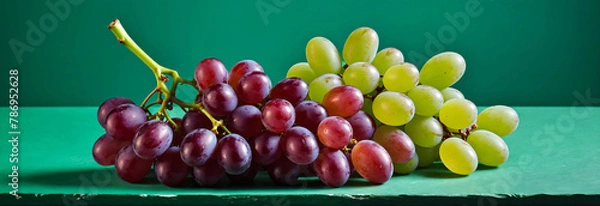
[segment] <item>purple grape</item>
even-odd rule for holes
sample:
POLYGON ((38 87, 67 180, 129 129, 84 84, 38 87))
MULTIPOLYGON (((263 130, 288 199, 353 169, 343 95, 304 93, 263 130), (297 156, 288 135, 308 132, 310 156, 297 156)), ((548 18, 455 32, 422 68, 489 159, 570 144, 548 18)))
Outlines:
POLYGON ((258 171, 258 166, 256 163, 252 163, 250 167, 243 173, 239 175, 233 175, 229 174, 227 175, 229 179, 230 180, 234 183, 239 184, 249 184, 253 182, 256 175, 257 175, 258 171))
POLYGON ((219 164, 224 170, 228 174, 237 175, 241 174, 247 170, 250 166, 252 161, 252 155, 250 147, 248 143, 244 138, 237 134, 228 134, 218 141, 217 146, 217 150, 216 157, 219 164))
POLYGON ((352 126, 353 132, 353 139, 355 139, 358 141, 369 139, 371 139, 374 133, 376 128, 376 124, 374 119, 368 114, 361 110, 362 111, 359 111, 354 115, 346 119, 352 126))
POLYGON ((132 183, 138 182, 144 179, 150 170, 152 166, 153 160, 146 160, 141 158, 137 156, 133 150, 132 144, 127 146, 123 147, 119 153, 116 158, 115 166, 115 170, 118 176, 123 180, 132 183))
POLYGON ((115 139, 108 134, 104 134, 94 143, 92 151, 94 160, 99 164, 105 166, 114 165, 116 157, 120 150, 125 146, 132 142, 125 140, 115 139))
POLYGON ((326 149, 321 150, 318 157, 313 164, 315 172, 321 181, 328 186, 333 187, 339 187, 343 185, 347 182, 351 172, 348 160, 345 154, 339 150, 328 148, 324 148, 326 149))
POLYGON ((196 183, 203 187, 211 187, 216 185, 225 175, 222 167, 217 162, 216 158, 212 157, 203 165, 199 166, 193 168, 193 176, 196 183))
POLYGON ((280 141, 281 138, 276 134, 268 131, 266 131, 253 138, 250 143, 253 157, 253 161, 262 165, 268 165, 272 163, 277 160, 281 156, 280 141))
POLYGON ((204 92, 202 100, 202 103, 207 111, 212 115, 219 117, 224 117, 228 115, 237 107, 238 103, 238 99, 235 92, 232 87, 224 83, 220 83, 209 86, 204 92))
POLYGON ((317 158, 319 151, 319 146, 316 137, 308 129, 299 126, 295 126, 287 130, 282 137, 281 144, 283 152, 288 159, 292 162, 299 165, 306 165, 311 163, 317 158))
POLYGON ((216 135, 212 132, 204 128, 200 128, 188 133, 184 139, 181 144, 181 152, 180 157, 187 165, 192 166, 199 166, 205 164, 208 160, 213 154, 215 150, 217 143, 217 139, 216 135))
POLYGON ((355 170, 351 157, 351 152, 343 152, 346 157, 346 158, 348 161, 351 175, 355 170))
POLYGON ((156 160, 154 167, 155 173, 157 177, 158 181, 167 186, 172 187, 176 187, 180 185, 184 182, 188 175, 190 170, 188 166, 184 163, 180 157, 180 148, 176 146, 173 146, 168 149, 160 156, 156 160))
POLYGON ((272 132, 277 133, 281 133, 292 127, 295 120, 295 111, 293 105, 286 100, 282 99, 272 99, 263 106, 261 116, 262 122, 266 129, 272 132))
POLYGON ((357 113, 362 107, 364 103, 364 99, 361 91, 355 87, 347 85, 339 86, 332 89, 325 95, 322 102, 327 111, 330 116, 340 116, 346 118, 351 116, 357 113))
POLYGON ((153 159, 161 155, 168 149, 171 144, 173 137, 173 132, 171 128, 167 123, 157 120, 151 120, 142 124, 139 128, 133 140, 133 148, 135 152, 140 158, 145 159, 153 159))
POLYGON ((247 139, 255 136, 260 134, 263 126, 261 120, 261 111, 257 107, 250 105, 242 105, 234 110, 230 115, 227 120, 227 126, 231 132, 236 133, 242 136, 247 139))
POLYGON ((100 125, 104 128, 106 128, 106 120, 109 113, 115 108, 123 104, 133 104, 135 103, 131 100, 127 98, 123 97, 113 97, 103 102, 98 109, 97 114, 97 119, 100 125))
POLYGON ((198 110, 190 110, 184 115, 182 125, 186 134, 196 129, 203 128, 207 129, 211 129, 212 127, 212 123, 208 117, 205 114, 198 110))
POLYGON ((316 176, 316 173, 313 167, 314 161, 313 163, 306 165, 299 165, 300 172, 300 176, 305 177, 311 177, 316 176))
POLYGON ((228 74, 227 70, 221 61, 215 58, 206 58, 199 63, 196 68, 194 75, 197 85, 200 90, 206 90, 209 86, 220 83, 227 83, 228 78, 228 74))
POLYGON ((328 116, 326 109, 320 104, 316 102, 312 101, 304 101, 295 106, 295 110, 296 116, 295 123, 297 126, 301 126, 309 129, 312 133, 316 134, 317 132, 318 126, 322 120, 328 116))
POLYGON ((263 69, 261 65, 260 65, 256 62, 252 60, 242 60, 234 65, 231 70, 229 77, 228 84, 232 86, 232 88, 237 88, 238 83, 240 79, 241 78, 246 74, 254 71, 258 71, 263 72, 263 69))
POLYGON ((241 77, 235 89, 240 101, 246 104, 255 105, 261 103, 268 96, 271 89, 271 82, 268 76, 264 72, 260 71, 253 71, 241 77))
POLYGON ((168 123, 171 128, 173 131, 173 140, 171 144, 171 146, 179 146, 186 135, 185 129, 183 127, 183 120, 180 118, 172 118, 172 119, 176 124, 179 127, 176 131, 172 124, 168 123))
POLYGON ((111 111, 107 117, 106 124, 106 132, 116 139, 131 141, 133 138, 139 126, 145 122, 146 122, 146 115, 143 109, 133 104, 122 104, 111 111))
POLYGON ((341 117, 337 116, 326 117, 318 126, 318 131, 317 135, 321 143, 326 146, 333 149, 341 149, 345 146, 349 144, 352 138, 353 134, 353 130, 351 125, 348 121, 341 117))
POLYGON ((268 168, 268 173, 271 179, 277 184, 290 185, 294 185, 298 184, 299 173, 300 173, 298 165, 293 163, 283 156, 282 158, 272 164, 268 168))
POLYGON ((308 86, 306 82, 299 78, 286 78, 275 85, 271 91, 270 98, 279 98, 284 99, 288 101, 295 106, 301 102, 305 100, 308 94, 308 86))

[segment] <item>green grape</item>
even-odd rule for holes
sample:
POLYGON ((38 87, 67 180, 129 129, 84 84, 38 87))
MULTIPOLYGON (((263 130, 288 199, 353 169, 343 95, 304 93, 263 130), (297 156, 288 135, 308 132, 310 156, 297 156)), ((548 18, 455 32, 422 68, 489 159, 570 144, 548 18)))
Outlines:
POLYGON ((328 92, 335 87, 343 85, 342 78, 337 75, 333 74, 324 74, 314 79, 309 85, 309 95, 310 99, 316 102, 321 103, 326 93, 328 92))
POLYGON ((422 68, 420 72, 420 82, 423 84, 432 86, 440 90, 453 85, 461 78, 465 71, 466 65, 464 58, 460 54, 453 52, 444 52, 434 56, 425 63, 422 68))
POLYGON ((342 68, 341 60, 337 49, 333 43, 327 39, 323 37, 314 37, 307 43, 306 50, 306 57, 310 67, 315 73, 318 76, 325 74, 330 73, 336 74, 340 72, 342 68))
POLYGON ((343 80, 346 85, 350 85, 355 87, 359 89, 363 94, 367 94, 375 90, 378 85, 380 77, 379 73, 375 67, 368 63, 364 62, 357 62, 348 66, 345 70, 343 74, 343 80))
POLYGON ((501 137, 489 131, 485 130, 478 129, 470 133, 467 138, 467 142, 472 146, 477 155, 479 162, 484 165, 496 167, 502 164, 507 160, 509 155, 509 151, 508 147, 501 137))
POLYGON ((419 158, 418 167, 427 167, 434 163, 434 162, 439 160, 439 149, 441 144, 438 144, 433 147, 428 148, 415 145, 415 147, 416 153, 419 158))
POLYGON ((358 62, 366 62, 371 63, 375 56, 376 55, 379 43, 379 39, 377 33, 373 29, 366 27, 362 27, 353 31, 348 37, 344 45, 342 54, 343 58, 348 65, 358 62))
POLYGON ((448 100, 456 98, 461 99, 465 99, 464 95, 458 90, 454 88, 450 87, 449 87, 439 91, 441 92, 444 99, 444 102, 448 101, 448 100))
POLYGON ((501 105, 497 105, 485 109, 480 113, 478 117, 477 124, 478 128, 488 130, 496 134, 501 137, 507 136, 513 132, 518 126, 519 122, 519 118, 517 112, 513 109, 507 106, 501 105))
POLYGON ((432 147, 440 143, 444 134, 442 126, 439 121, 432 117, 427 117, 416 115, 413 119, 404 126, 404 130, 408 136, 412 139, 415 144, 424 147, 432 147))
POLYGON ((443 164, 452 172, 456 174, 462 175, 466 175, 470 174, 475 171, 478 165, 478 160, 477 155, 474 149, 465 141, 459 138, 452 137, 447 139, 442 142, 439 151, 440 158, 443 164))
POLYGON ((408 162, 404 163, 394 163, 394 172, 398 174, 405 175, 409 174, 415 170, 419 164, 419 159, 418 155, 414 155, 408 162))
POLYGON ((316 77, 316 75, 307 62, 302 62, 294 64, 287 72, 286 78, 295 77, 297 77, 303 80, 308 83, 312 82, 316 77))
POLYGON ((441 122, 445 125, 450 128, 457 129, 466 128, 472 125, 476 121, 477 117, 477 107, 470 101, 466 99, 451 99, 443 104, 443 105, 439 112, 439 117, 441 122))
MULTIPOLYGON (((404 57, 401 51, 395 48, 386 48, 378 52, 372 62, 372 65, 376 67, 380 74, 384 74, 390 67, 404 62, 404 57)), ((418 76, 418 72, 417 70, 417 74, 418 76)))
MULTIPOLYGON (((373 102, 374 101, 370 98, 365 97, 364 100, 363 107, 360 109, 370 115, 372 117, 374 117, 372 106, 373 102)), ((377 118, 373 118, 376 124, 376 126, 378 126, 382 124, 377 118)))
POLYGON ((371 116, 374 117, 373 111, 372 108, 372 104, 373 102, 371 98, 365 97, 364 100, 363 107, 360 109, 365 112, 371 116))
POLYGON ((412 89, 418 84, 419 80, 419 72, 417 68, 413 64, 407 63, 402 63, 389 67, 386 72, 381 74, 384 74, 382 80, 384 85, 386 89, 390 91, 401 92, 407 92, 412 89))
POLYGON ((397 92, 385 91, 376 96, 372 104, 374 116, 380 121, 384 124, 391 126, 399 126, 403 125, 407 123, 413 118, 415 109, 414 105, 411 99, 405 95, 397 92))
POLYGON ((440 91, 433 87, 425 85, 419 85, 414 88, 408 92, 407 96, 412 100, 415 106, 416 110, 416 114, 424 116, 432 116, 438 113, 440 109, 444 103, 443 97, 440 91))

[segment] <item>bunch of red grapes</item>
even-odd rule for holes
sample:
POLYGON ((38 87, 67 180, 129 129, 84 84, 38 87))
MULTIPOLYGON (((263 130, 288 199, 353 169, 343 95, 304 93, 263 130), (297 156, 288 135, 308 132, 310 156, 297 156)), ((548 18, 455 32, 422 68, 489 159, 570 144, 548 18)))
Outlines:
POLYGON ((274 85, 259 64, 251 60, 246 60, 236 63, 229 73, 221 61, 214 58, 207 58, 200 62, 196 68, 194 76, 200 93, 195 103, 205 110, 213 117, 223 121, 227 131, 220 127, 216 127, 207 115, 201 111, 192 109, 181 118, 172 118, 176 124, 151 118, 146 111, 127 98, 117 97, 106 100, 98 109, 97 119, 106 132, 93 145, 93 158, 101 165, 113 165, 119 177, 128 182, 141 182, 153 168, 159 182, 170 187, 181 186, 191 173, 198 185, 205 187, 214 186, 226 177, 233 182, 251 183, 257 173, 266 170, 271 179, 277 184, 296 185, 301 175, 316 175, 326 186, 337 187, 344 185, 355 170, 368 181, 379 184, 388 181, 394 172, 394 163, 406 162, 415 155, 414 145, 406 135, 393 133, 384 137, 385 148, 371 139, 376 128, 375 120, 362 110, 364 98, 360 90, 350 85, 336 87, 326 94, 321 104, 307 99, 308 89, 307 83, 298 78, 286 78, 274 85))

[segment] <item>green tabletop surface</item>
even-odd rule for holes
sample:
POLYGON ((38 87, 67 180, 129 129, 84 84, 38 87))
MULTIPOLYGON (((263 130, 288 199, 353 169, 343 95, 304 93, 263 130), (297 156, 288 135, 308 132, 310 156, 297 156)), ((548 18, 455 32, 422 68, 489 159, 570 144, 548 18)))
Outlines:
MULTIPOLYGON (((389 205, 410 204, 444 204, 495 205, 503 203, 532 204, 591 204, 600 200, 600 107, 515 107, 521 119, 518 129, 512 134, 504 138, 510 149, 510 157, 506 163, 497 168, 480 167, 470 176, 453 175, 440 162, 405 176, 395 176, 383 185, 374 185, 357 176, 351 178, 347 184, 340 188, 327 188, 316 178, 302 178, 302 185, 291 187, 275 186, 265 173, 261 173, 252 185, 224 185, 214 188, 202 188, 195 185, 190 177, 184 188, 169 188, 158 183, 151 173, 142 183, 132 184, 119 180, 112 167, 106 167, 96 164, 91 155, 91 148, 96 139, 105 132, 96 121, 96 107, 19 107, 18 127, 16 131, 20 131, 18 149, 18 200, 10 194, 11 187, 5 184, 1 187, 0 205, 27 204, 78 205, 107 204, 112 205, 153 205, 176 204, 203 205, 238 205, 242 204, 259 205, 367 205, 380 203, 389 205)), ((0 162, 0 169, 4 182, 10 182, 13 163, 8 162, 12 146, 5 139, 0 146, 4 160, 0 162)), ((12 138, 8 124, 3 124, 2 130, 7 139, 12 138)), ((9 114, 9 109, 2 106, 0 113, 9 114)))

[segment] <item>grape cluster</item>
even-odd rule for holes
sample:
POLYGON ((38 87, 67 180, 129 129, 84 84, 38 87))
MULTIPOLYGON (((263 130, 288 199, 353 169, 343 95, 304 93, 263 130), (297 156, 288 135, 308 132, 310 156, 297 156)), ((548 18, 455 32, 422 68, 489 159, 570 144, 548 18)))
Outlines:
MULTIPOLYGON (((93 146, 93 158, 101 165, 114 165, 118 176, 129 183, 142 181, 153 165, 158 180, 165 185, 176 187, 182 184, 190 171, 198 184, 202 186, 212 186, 220 182, 225 176, 237 182, 251 182, 259 170, 266 170, 274 182, 291 185, 296 184, 301 172, 301 167, 308 167, 326 184, 333 187, 339 187, 349 179, 353 165, 360 171, 370 171, 374 163, 369 157, 373 154, 387 154, 382 147, 361 146, 367 143, 351 144, 354 129, 358 131, 356 139, 369 139, 375 129, 375 122, 370 116, 360 110, 363 104, 363 96, 359 90, 351 86, 338 87, 325 95, 323 104, 308 100, 308 85, 300 78, 286 78, 271 87, 271 81, 257 62, 249 60, 239 62, 228 72, 222 62, 214 58, 207 58, 199 63, 195 71, 195 81, 200 91, 196 104, 200 107, 187 110, 182 119, 174 118, 172 122, 162 121, 143 108, 137 106, 129 99, 117 97, 106 100, 98 109, 98 121, 107 131, 93 146), (356 151, 354 165, 349 162, 350 150, 354 146, 356 151), (213 122, 214 118, 224 120, 213 122)), ((378 161, 389 164, 380 171, 365 173, 367 179, 381 184, 391 178, 392 168, 389 155, 378 161)))
MULTIPOLYGON (((309 82, 309 99, 324 105, 330 115, 345 117, 360 106, 361 113, 356 114, 369 118, 374 117, 377 127, 374 131, 358 126, 362 120, 350 122, 355 133, 352 138, 359 142, 351 150, 351 159, 358 173, 370 181, 377 182, 370 174, 375 173, 373 168, 389 168, 390 157, 395 173, 407 174, 419 167, 427 167, 439 159, 453 173, 467 175, 475 171, 479 163, 489 166, 499 166, 507 160, 509 152, 508 147, 502 138, 512 133, 518 125, 519 118, 515 110, 503 105, 492 106, 479 113, 477 107, 458 90, 451 87, 465 74, 466 62, 460 54, 453 52, 444 52, 431 57, 420 70, 414 65, 405 61, 401 51, 395 48, 387 48, 377 51, 379 46, 379 37, 372 28, 362 27, 352 32, 345 42, 341 56, 333 43, 324 37, 314 37, 306 45, 306 62, 297 63, 288 70, 287 77, 297 77, 309 82), (387 152, 367 152, 363 150, 380 150, 382 146, 387 152), (370 160, 369 165, 360 162, 362 157, 370 160)), ((333 149, 339 145, 325 145, 333 149)), ((385 183, 385 177, 378 180, 385 183)), ((344 128, 340 123, 338 128, 344 128)))
MULTIPOLYGON (((158 85, 139 107, 127 98, 115 97, 107 100, 98 108, 97 119, 106 132, 94 144, 92 150, 95 161, 101 165, 113 165, 118 176, 129 183, 141 182, 152 169, 160 183, 172 187, 181 186, 191 174, 198 185, 208 188, 226 180, 236 183, 251 183, 258 172, 265 171, 276 184, 296 185, 301 175, 317 176, 326 186, 339 187, 345 184, 354 171, 371 183, 382 184, 389 180, 394 172, 407 175, 419 166, 425 167, 440 159, 449 170, 458 174, 467 175, 474 171, 479 163, 491 166, 501 165, 508 158, 508 147, 501 138, 515 131, 519 120, 515 111, 505 106, 495 106, 485 109, 478 115, 476 106, 452 86, 465 72, 465 61, 459 54, 451 52, 441 53, 431 58, 420 71, 412 64, 405 63, 401 52, 394 48, 387 48, 377 52, 379 41, 376 32, 369 28, 359 28, 350 34, 342 51, 343 61, 333 43, 323 37, 315 37, 308 42, 306 49, 307 62, 295 64, 288 70, 287 77, 274 85, 260 64, 252 60, 244 60, 236 63, 229 72, 222 62, 215 58, 204 59, 196 67, 193 81, 182 79, 177 72, 158 65, 149 65, 156 76, 158 85), (190 84, 198 90, 197 98, 191 103, 183 102, 174 95, 177 84, 190 84), (170 117, 167 110, 173 110, 173 103, 178 105, 186 112, 182 118, 170 117), (164 74, 172 76, 174 82, 171 91, 163 84, 170 80, 164 74), (157 103, 146 104, 149 96, 159 93, 157 103), (157 104, 162 105, 154 115, 149 108, 157 104)), ((121 42, 137 53, 143 53, 126 33, 116 19, 109 27, 121 42)))

